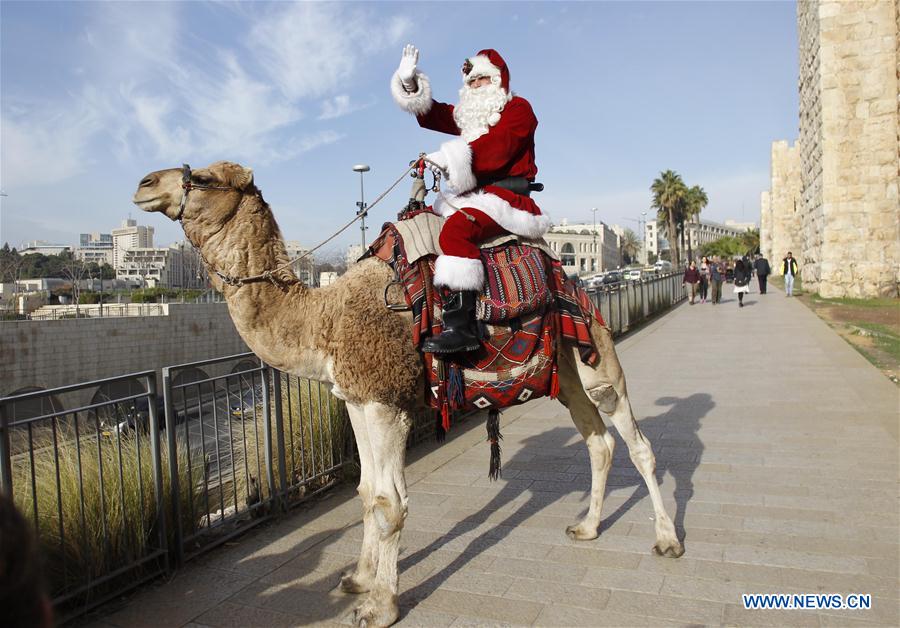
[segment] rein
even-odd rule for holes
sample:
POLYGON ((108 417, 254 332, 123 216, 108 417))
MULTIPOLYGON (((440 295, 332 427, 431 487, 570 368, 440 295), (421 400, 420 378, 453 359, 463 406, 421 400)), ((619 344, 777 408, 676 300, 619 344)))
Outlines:
MULTIPOLYGON (((291 266, 296 262, 307 257, 332 240, 363 217, 390 192, 412 171, 418 167, 425 160, 423 155, 417 160, 413 161, 407 169, 382 193, 371 203, 367 207, 365 211, 358 214, 351 220, 326 239, 311 249, 281 265, 256 275, 244 277, 235 277, 227 275, 215 269, 204 259, 210 269, 224 284, 235 287, 240 287, 248 283, 267 281, 280 288, 284 282, 280 281, 275 275, 278 271, 291 266)), ((183 192, 179 212, 176 218, 181 223, 189 192, 193 189, 201 189, 230 191, 237 191, 236 188, 225 186, 215 186, 192 183, 191 178, 191 167, 187 164, 182 165, 182 186, 183 192)), ((439 186, 436 179, 435 187, 439 186)))

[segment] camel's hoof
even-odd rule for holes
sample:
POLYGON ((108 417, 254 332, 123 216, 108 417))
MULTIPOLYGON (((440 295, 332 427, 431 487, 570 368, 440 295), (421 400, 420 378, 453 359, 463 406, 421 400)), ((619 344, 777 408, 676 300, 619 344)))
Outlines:
POLYGON ((587 527, 582 524, 578 524, 576 525, 568 526, 566 529, 566 535, 573 540, 585 541, 597 539, 599 535, 598 528, 587 527))
POLYGON ((360 580, 354 572, 348 572, 342 575, 339 587, 343 592, 354 594, 369 593, 370 588, 367 584, 360 580))
POLYGON ((653 550, 658 556, 673 558, 680 558, 684 553, 684 546, 676 539, 672 540, 666 541, 659 541, 653 546, 653 550))
POLYGON ((360 628, 380 628, 389 626, 396 622, 399 617, 399 606, 395 596, 389 603, 380 605, 370 597, 354 610, 354 624, 360 628))

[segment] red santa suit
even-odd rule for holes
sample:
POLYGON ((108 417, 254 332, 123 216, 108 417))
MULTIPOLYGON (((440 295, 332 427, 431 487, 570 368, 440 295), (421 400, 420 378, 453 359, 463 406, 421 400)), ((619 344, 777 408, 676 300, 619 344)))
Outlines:
POLYGON ((488 76, 502 97, 493 109, 474 120, 466 120, 462 108, 433 100, 428 76, 416 71, 416 92, 408 92, 397 74, 392 78, 391 87, 395 101, 405 110, 415 115, 421 127, 462 137, 445 142, 433 156, 447 165, 447 190, 439 196, 433 207, 436 212, 448 218, 441 232, 440 243, 443 254, 437 258, 434 282, 454 290, 478 290, 483 286, 484 274, 477 244, 480 240, 505 232, 532 238, 542 237, 550 227, 550 220, 531 198, 490 184, 504 178, 519 176, 533 182, 536 174, 534 139, 537 121, 529 102, 509 91, 509 71, 501 56, 494 50, 487 48, 468 60, 471 67, 464 81, 476 76, 488 76))

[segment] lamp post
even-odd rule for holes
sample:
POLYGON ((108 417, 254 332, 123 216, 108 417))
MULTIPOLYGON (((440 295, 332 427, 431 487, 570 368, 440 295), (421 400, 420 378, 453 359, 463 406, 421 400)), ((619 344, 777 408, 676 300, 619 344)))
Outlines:
POLYGON ((643 262, 646 266, 648 263, 648 259, 646 241, 646 218, 647 212, 643 210, 642 215, 641 224, 642 259, 643 262))
POLYGON ((360 184, 361 200, 357 204, 358 208, 357 215, 361 215, 361 237, 362 251, 364 252, 366 248, 365 241, 365 228, 366 205, 364 199, 364 194, 363 173, 370 171, 370 167, 365 164, 358 164, 353 166, 353 171, 360 173, 360 184))
POLYGON ((597 240, 596 217, 596 213, 599 209, 594 206, 591 210, 593 214, 593 227, 592 232, 593 236, 592 253, 592 261, 591 268, 592 272, 596 272, 598 270, 596 261, 597 251, 597 240))

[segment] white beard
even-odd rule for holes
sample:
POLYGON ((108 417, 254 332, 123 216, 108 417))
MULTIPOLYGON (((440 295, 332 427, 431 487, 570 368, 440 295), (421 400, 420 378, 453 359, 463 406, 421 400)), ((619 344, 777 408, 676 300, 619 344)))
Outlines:
POLYGON ((490 127, 496 124, 505 105, 508 101, 508 96, 502 89, 500 85, 492 82, 477 89, 473 89, 464 84, 459 93, 460 97, 459 104, 454 107, 453 116, 456 123, 462 133, 462 137, 466 142, 470 142, 487 133, 490 127))

